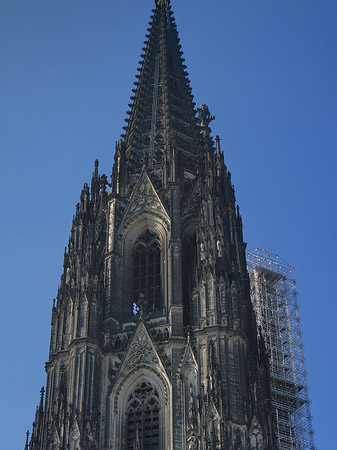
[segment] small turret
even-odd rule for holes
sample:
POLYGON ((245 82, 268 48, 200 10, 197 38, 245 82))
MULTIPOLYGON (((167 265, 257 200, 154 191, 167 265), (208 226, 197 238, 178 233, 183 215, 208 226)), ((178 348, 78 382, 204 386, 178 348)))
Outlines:
POLYGON ((84 185, 81 194, 81 205, 80 209, 83 214, 88 213, 89 194, 89 188, 87 183, 84 183, 84 185))
POLYGON ((29 450, 40 450, 41 446, 41 438, 43 430, 44 412, 44 396, 45 390, 43 386, 40 391, 40 399, 39 406, 36 408, 35 419, 33 423, 33 427, 29 447, 28 446, 28 437, 29 433, 27 431, 26 445, 25 450, 29 448, 29 450))
POLYGON ((44 406, 44 399, 45 389, 43 385, 40 391, 40 397, 39 410, 38 408, 39 412, 39 413, 41 417, 43 416, 44 406))
POLYGON ((94 165, 94 171, 92 175, 91 184, 91 198, 94 203, 95 203, 96 197, 98 196, 99 192, 99 178, 98 171, 99 163, 98 159, 96 159, 94 165))
POLYGON ((29 434, 30 434, 29 430, 27 430, 26 435, 26 441, 25 445, 24 450, 29 450, 29 434))
POLYGON ((220 143, 220 139, 219 135, 216 135, 216 153, 217 159, 221 160, 220 159, 221 153, 220 143))

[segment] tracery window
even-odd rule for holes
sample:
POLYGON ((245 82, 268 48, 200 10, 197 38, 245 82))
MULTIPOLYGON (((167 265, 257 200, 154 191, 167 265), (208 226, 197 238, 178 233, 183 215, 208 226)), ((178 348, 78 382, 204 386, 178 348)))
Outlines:
POLYGON ((148 230, 138 238, 134 248, 134 289, 133 287, 134 302, 137 303, 140 294, 144 295, 147 306, 147 311, 161 311, 161 249, 160 242, 157 235, 148 230))
POLYGON ((126 410, 126 449, 151 450, 160 450, 160 420, 159 416, 160 410, 160 404, 157 391, 151 383, 143 381, 135 386, 129 397, 126 410))

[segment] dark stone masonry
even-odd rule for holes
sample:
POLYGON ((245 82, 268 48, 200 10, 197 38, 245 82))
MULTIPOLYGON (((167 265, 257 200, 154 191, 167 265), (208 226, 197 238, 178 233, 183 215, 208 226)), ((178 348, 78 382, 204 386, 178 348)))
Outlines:
POLYGON ((268 373, 268 363, 263 344, 259 341, 251 303, 241 219, 230 174, 225 164, 219 137, 212 139, 210 125, 214 118, 205 104, 196 110, 169 0, 156 0, 126 121, 125 133, 116 145, 111 181, 99 174, 97 160, 90 185, 84 185, 73 222, 57 299, 53 308, 49 359, 46 365, 47 381, 37 410, 29 446, 27 438, 26 450, 65 449, 69 450, 182 449, 270 450, 275 448, 268 373))

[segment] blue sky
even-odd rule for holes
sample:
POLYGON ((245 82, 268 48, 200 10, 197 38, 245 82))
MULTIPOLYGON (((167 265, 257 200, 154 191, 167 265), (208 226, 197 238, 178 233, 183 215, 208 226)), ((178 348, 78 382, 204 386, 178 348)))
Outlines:
MULTIPOLYGON (((219 134, 227 165, 231 171, 244 223, 244 236, 249 248, 260 247, 278 254, 294 267, 299 295, 316 445, 321 450, 335 450, 337 347, 336 318, 336 233, 337 63, 337 2, 333 0, 203 0, 174 0, 173 4, 196 104, 206 103, 216 118, 213 124, 213 135, 219 134)), ((0 374, 1 404, 0 409, 1 447, 7 450, 23 449, 26 429, 31 427, 40 387, 45 383, 44 364, 48 357, 51 305, 56 293, 62 268, 63 252, 68 240, 72 217, 83 183, 90 180, 95 158, 100 159, 100 170, 110 176, 115 142, 121 134, 153 1, 149 0, 53 0, 0 0, 0 42, 1 60, 0 83, 0 140, 2 212, 1 229, 1 302, 0 331, 4 354, 0 374)))

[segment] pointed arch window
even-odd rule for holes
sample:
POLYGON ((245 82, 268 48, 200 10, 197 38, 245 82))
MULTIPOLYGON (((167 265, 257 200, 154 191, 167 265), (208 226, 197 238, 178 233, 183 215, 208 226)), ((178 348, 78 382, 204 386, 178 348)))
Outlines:
POLYGON ((126 410, 126 448, 132 450, 136 449, 149 450, 160 450, 160 403, 157 391, 151 383, 145 381, 136 385, 129 397, 126 410))
POLYGON ((134 302, 137 303, 140 294, 144 294, 147 305, 148 312, 155 311, 160 311, 162 307, 161 294, 161 246, 157 235, 148 230, 138 238, 134 248, 134 267, 133 292, 134 302))

